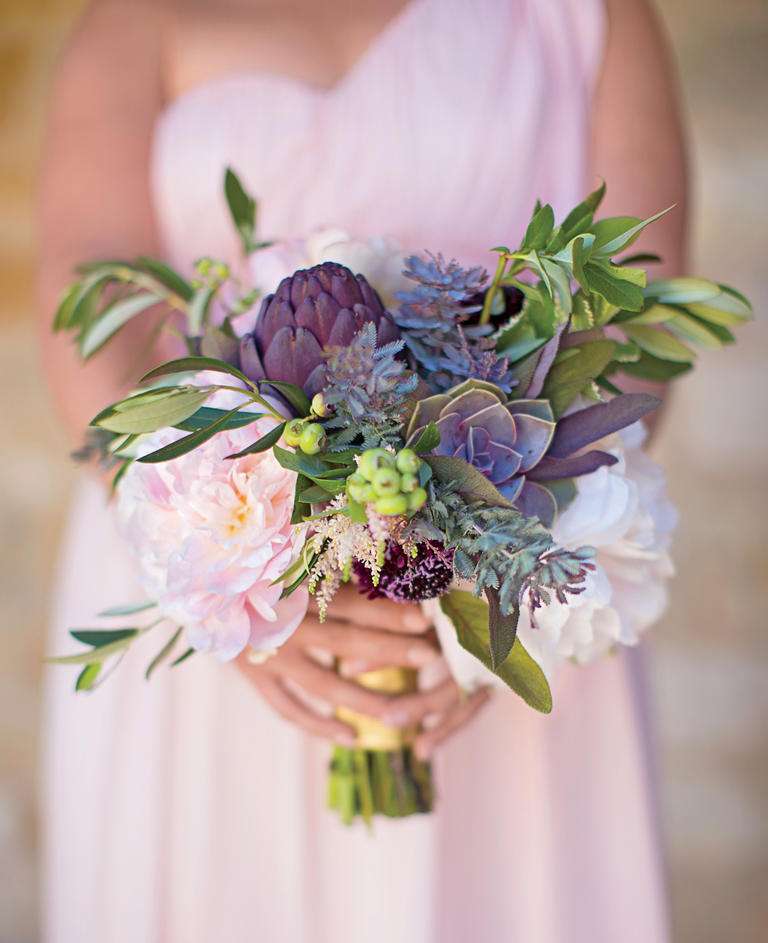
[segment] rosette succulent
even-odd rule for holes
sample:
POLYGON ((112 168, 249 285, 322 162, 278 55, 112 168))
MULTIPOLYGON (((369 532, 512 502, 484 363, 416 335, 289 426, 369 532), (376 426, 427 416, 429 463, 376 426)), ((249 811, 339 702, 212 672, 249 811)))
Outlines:
MULTIPOLYGON (((458 458, 478 469, 494 485, 498 492, 526 516, 538 518, 545 526, 551 527, 557 511, 555 482, 587 474, 617 461, 614 455, 600 450, 584 451, 585 447, 633 422, 658 405, 658 400, 644 394, 627 394, 573 413, 556 422, 550 403, 545 399, 522 399, 508 401, 502 390, 492 384, 478 381, 468 381, 443 394, 438 394, 420 401, 408 429, 409 440, 416 440, 428 423, 434 423, 441 437, 433 455, 458 458)), ((443 471, 450 477, 451 468, 443 471)))
POLYGON ((242 338, 240 345, 240 368, 253 380, 268 379, 292 383, 302 388, 311 396, 323 389, 326 373, 326 353, 330 348, 346 347, 366 323, 375 324, 379 344, 383 346, 399 337, 399 332, 375 291, 362 275, 357 275, 341 264, 325 262, 305 270, 300 270, 281 281, 276 292, 263 298, 253 331, 242 338))

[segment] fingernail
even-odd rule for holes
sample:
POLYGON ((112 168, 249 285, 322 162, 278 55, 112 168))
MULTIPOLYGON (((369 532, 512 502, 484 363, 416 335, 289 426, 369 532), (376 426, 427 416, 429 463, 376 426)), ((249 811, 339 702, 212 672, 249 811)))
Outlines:
POLYGON ((339 671, 340 674, 345 677, 353 677, 366 671, 367 663, 362 661, 346 661, 341 664, 339 671))
POLYGON ((408 724, 409 718, 407 714, 401 711, 392 711, 384 714, 383 717, 384 722, 399 727, 404 726, 408 724))
POLYGON ((410 663, 417 666, 422 666, 427 664, 434 660, 438 653, 435 650, 419 646, 415 646, 407 651, 407 658, 410 663))
POLYGON ((419 612, 406 612, 403 617, 403 624, 406 628, 414 630, 426 630, 428 623, 426 619, 419 612))

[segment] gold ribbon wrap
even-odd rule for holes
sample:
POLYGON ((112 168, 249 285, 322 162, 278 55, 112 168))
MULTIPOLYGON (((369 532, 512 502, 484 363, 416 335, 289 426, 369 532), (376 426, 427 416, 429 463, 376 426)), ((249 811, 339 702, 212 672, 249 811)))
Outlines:
MULTIPOLYGON (((357 733, 357 748, 373 751, 397 751, 411 743, 418 732, 418 725, 401 728, 390 726, 377 719, 362 714, 345 707, 337 707, 335 716, 352 727, 357 733)), ((403 694, 415 692, 418 688, 418 673, 412 668, 388 667, 364 672, 354 678, 355 682, 368 689, 387 694, 403 694)))

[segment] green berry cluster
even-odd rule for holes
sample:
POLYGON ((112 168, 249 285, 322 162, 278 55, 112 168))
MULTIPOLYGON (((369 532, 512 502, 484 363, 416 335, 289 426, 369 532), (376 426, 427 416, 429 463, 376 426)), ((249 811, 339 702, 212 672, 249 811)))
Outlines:
POLYGON ((328 413, 322 394, 318 393, 313 398, 309 417, 293 419, 287 422, 282 436, 284 441, 288 446, 296 448, 309 455, 314 455, 320 452, 325 448, 327 441, 325 430, 320 423, 313 421, 315 417, 326 417, 328 413))
POLYGON ((358 471, 347 478, 346 485, 347 493, 352 500, 360 504, 372 503, 376 512, 386 516, 398 516, 417 512, 427 500, 427 492, 419 483, 419 473, 422 463, 418 456, 413 450, 406 448, 396 453, 380 448, 368 449, 359 456, 358 471))

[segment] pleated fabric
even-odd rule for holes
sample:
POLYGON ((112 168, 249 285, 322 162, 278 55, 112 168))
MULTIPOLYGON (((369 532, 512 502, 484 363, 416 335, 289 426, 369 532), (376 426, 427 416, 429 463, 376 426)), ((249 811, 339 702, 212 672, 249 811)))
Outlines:
MULTIPOLYGON (((588 668, 565 667, 556 681, 554 713, 540 717, 512 694, 498 693, 476 722, 453 739, 435 758, 439 802, 434 815, 345 829, 324 807, 327 747, 277 718, 233 668, 199 656, 145 683, 143 669, 153 653, 148 639, 92 697, 73 696, 71 672, 57 667, 47 675, 42 783, 44 811, 45 940, 49 943, 459 943, 665 943, 667 933, 640 653, 627 651, 588 668)), ((261 235, 274 238, 299 236, 323 226, 343 227, 356 236, 391 235, 408 250, 437 249, 466 263, 494 264, 488 247, 516 243, 537 195, 565 212, 586 193, 590 98, 603 46, 603 10, 598 0, 412 0, 333 90, 316 90, 284 76, 252 72, 216 79, 185 94, 166 108, 155 129, 153 177, 156 215, 168 258, 184 269, 200 254, 230 258, 237 250, 221 192, 223 168, 232 165, 259 200, 261 235)), ((143 598, 98 485, 84 482, 74 502, 62 553, 50 649, 67 651, 67 627, 88 625, 101 608, 143 598)))

